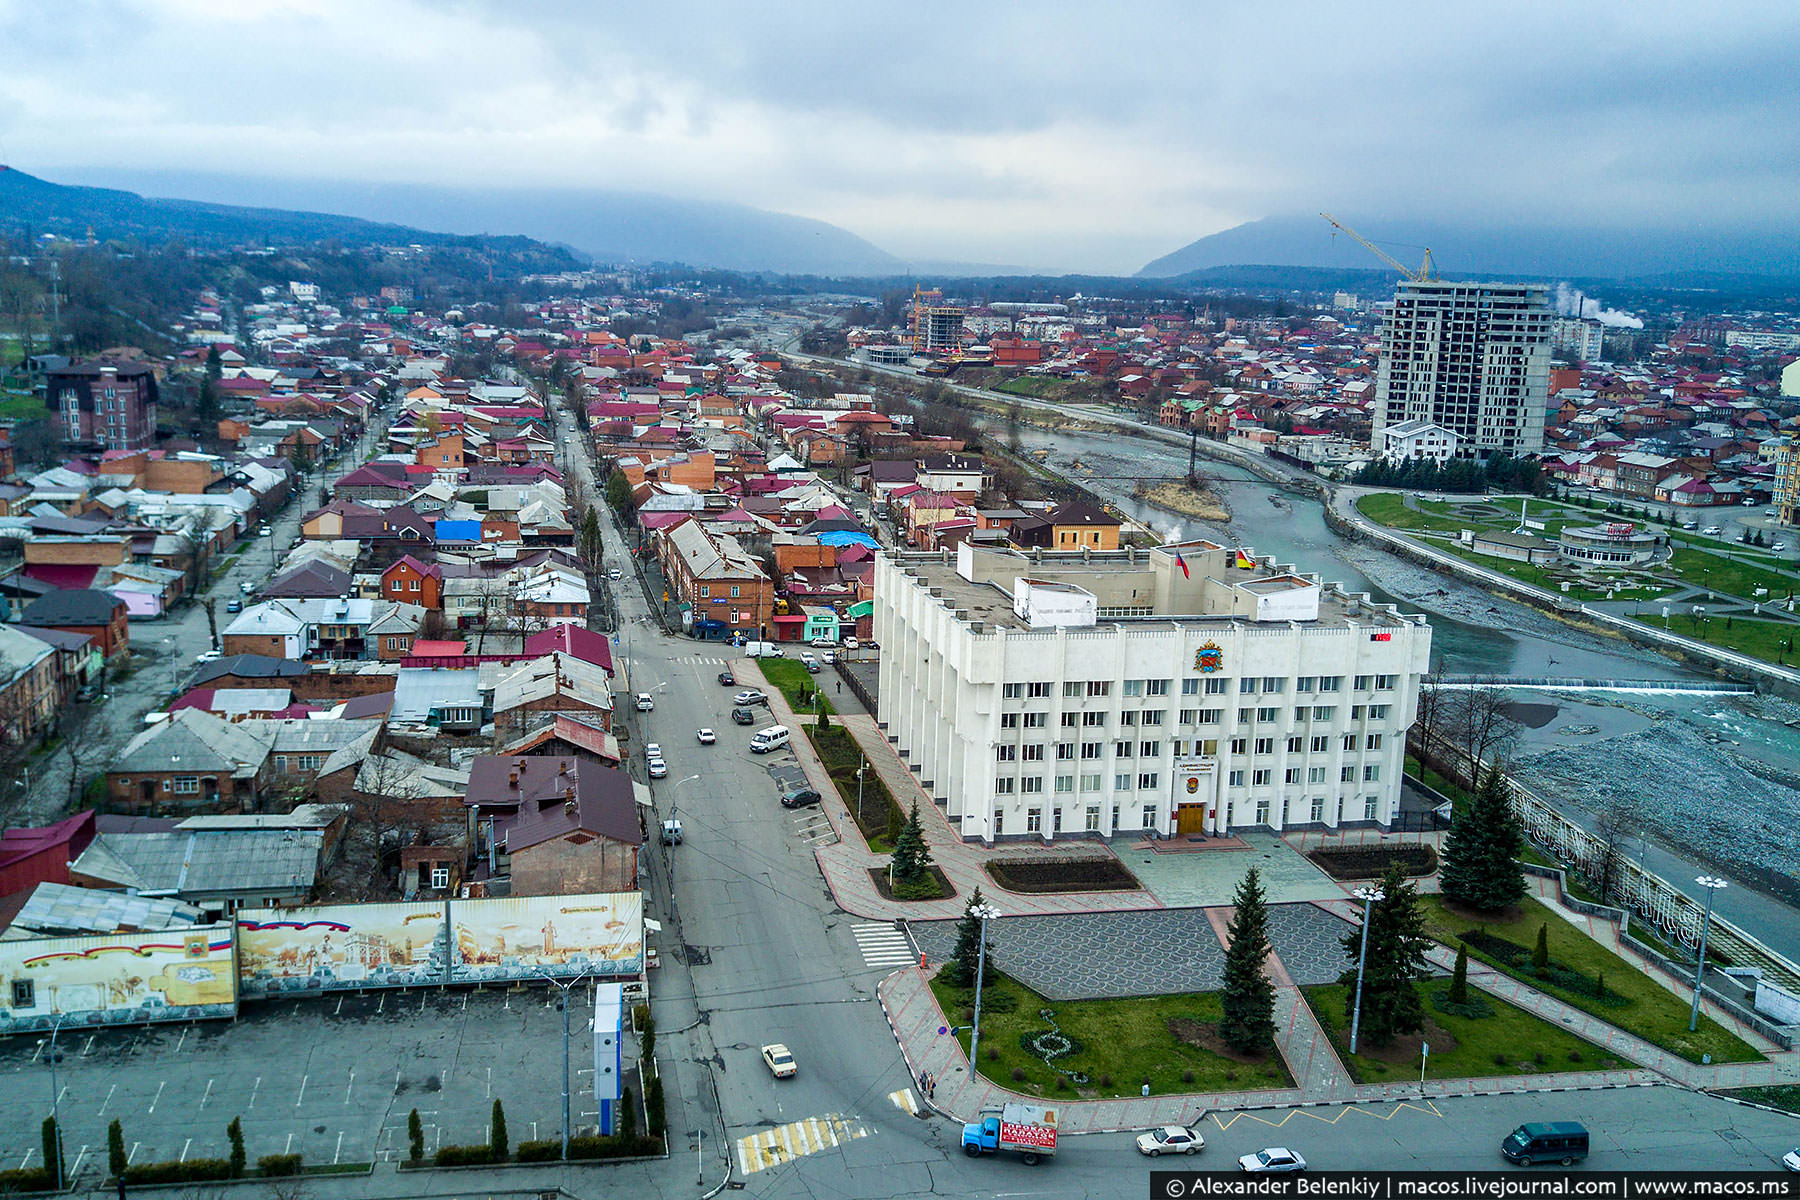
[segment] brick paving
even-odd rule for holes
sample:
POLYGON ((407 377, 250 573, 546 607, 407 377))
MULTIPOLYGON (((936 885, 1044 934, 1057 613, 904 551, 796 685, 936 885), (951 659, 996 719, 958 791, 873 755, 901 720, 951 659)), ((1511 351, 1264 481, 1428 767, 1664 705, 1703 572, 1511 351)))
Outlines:
MULTIPOLYGON (((1202 908, 1125 912, 1009 917, 989 923, 989 963, 1051 1000, 1068 1000, 1157 995, 1216 990, 1220 985, 1224 952, 1202 908)), ((954 946, 958 921, 934 921, 908 924, 917 944, 933 963, 947 960, 954 946)))

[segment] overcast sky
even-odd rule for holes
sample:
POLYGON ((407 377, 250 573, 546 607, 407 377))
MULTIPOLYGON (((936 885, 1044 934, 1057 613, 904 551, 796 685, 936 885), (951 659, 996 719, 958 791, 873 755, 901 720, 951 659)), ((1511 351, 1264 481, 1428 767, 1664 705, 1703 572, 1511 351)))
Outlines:
POLYGON ((1124 273, 1201 235, 1265 215, 1331 210, 1346 220, 1423 216, 1552 225, 1775 227, 1800 209, 1800 3, 1452 3, 972 3, 484 3, 0 0, 0 161, 61 182, 109 182, 108 171, 185 170, 289 178, 495 186, 597 186, 728 200, 832 221, 900 256, 1124 273))

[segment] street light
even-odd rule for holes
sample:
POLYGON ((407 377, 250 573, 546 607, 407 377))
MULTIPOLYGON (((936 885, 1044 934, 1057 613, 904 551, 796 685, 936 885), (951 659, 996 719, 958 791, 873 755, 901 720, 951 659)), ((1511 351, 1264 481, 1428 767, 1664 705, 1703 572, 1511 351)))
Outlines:
POLYGON ((586 971, 565 983, 540 971, 550 984, 560 989, 562 993, 561 1002, 563 1017, 562 1121, 562 1157, 567 1162, 570 1136, 570 1091, 569 1086, 570 1070, 569 1015, 570 990, 587 978, 586 971))
POLYGON ((1385 900, 1385 892, 1372 886, 1355 889, 1354 895, 1364 901, 1364 908, 1352 1026, 1349 1043, 1349 1051, 1352 1056, 1356 1053, 1360 1023, 1364 975, 1368 945, 1368 934, 1373 904, 1385 900))
POLYGON ((988 921, 1002 916, 999 910, 989 903, 972 904, 967 911, 968 915, 976 916, 980 922, 977 975, 975 991, 974 1010, 969 1056, 971 1080, 978 1069, 977 1051, 978 1047, 982 989, 985 971, 986 930, 988 921))
POLYGON ((1726 880, 1704 874, 1696 878, 1695 882, 1706 889, 1706 900, 1699 944, 1689 1027, 1690 1032, 1696 1031, 1699 1010, 1707 940, 1710 926, 1710 919, 1715 892, 1727 886, 1726 880))

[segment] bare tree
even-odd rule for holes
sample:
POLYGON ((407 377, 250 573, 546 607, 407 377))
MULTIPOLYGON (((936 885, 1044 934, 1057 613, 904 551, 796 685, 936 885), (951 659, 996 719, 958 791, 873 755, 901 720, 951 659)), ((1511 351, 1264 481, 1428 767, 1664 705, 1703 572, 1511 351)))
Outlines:
POLYGON ((189 595, 197 595, 201 589, 213 542, 213 535, 208 517, 196 513, 177 535, 183 548, 189 595))
POLYGON ((96 708, 84 705, 78 705, 65 713, 59 731, 61 739, 48 761, 61 761, 67 770, 65 815, 77 810, 93 777, 110 759, 111 749, 106 740, 107 727, 98 717, 96 708))
POLYGON ((1445 737, 1457 746, 1466 760, 1466 778, 1471 789, 1475 786, 1484 763, 1504 756, 1519 734, 1519 726, 1508 713, 1509 703, 1504 692, 1496 688, 1482 687, 1457 692, 1449 710, 1444 715, 1445 737))
POLYGON ((1432 682, 1422 682, 1418 696, 1415 722, 1409 732, 1410 739, 1417 745, 1422 765, 1435 755, 1434 738, 1439 737, 1449 703, 1448 694, 1432 682))
POLYGON ((477 618, 478 634, 476 654, 484 653, 485 638, 493 628, 507 628, 512 608, 512 583, 505 575, 488 575, 481 578, 477 591, 477 618))
POLYGON ((1610 797, 1592 809, 1593 823, 1591 831, 1596 841, 1596 857, 1590 868, 1596 891, 1604 902, 1613 903, 1621 889, 1621 880, 1628 861, 1628 848, 1632 838, 1641 836, 1643 817, 1641 805, 1634 797, 1610 797))

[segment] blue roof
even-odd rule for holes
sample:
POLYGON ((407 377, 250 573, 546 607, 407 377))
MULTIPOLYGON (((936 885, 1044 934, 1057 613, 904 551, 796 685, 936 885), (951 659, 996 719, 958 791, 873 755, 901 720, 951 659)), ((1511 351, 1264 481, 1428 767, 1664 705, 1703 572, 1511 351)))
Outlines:
POLYGON ((879 550, 880 546, 876 539, 867 534, 853 531, 831 531, 818 534, 818 540, 823 546, 840 547, 853 544, 862 545, 872 550, 879 550))
POLYGON ((477 520, 437 520, 435 524, 435 536, 440 541, 481 541, 481 522, 477 520))

